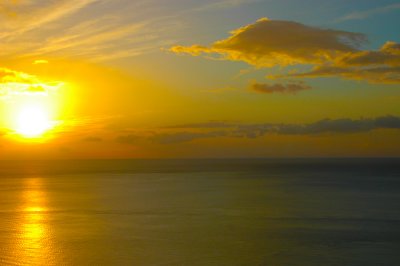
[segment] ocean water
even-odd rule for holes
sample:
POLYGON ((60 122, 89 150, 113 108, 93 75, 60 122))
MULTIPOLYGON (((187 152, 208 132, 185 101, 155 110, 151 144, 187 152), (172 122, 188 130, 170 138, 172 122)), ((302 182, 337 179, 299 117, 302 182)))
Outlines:
POLYGON ((98 161, 0 161, 0 265, 273 265, 319 265, 400 265, 400 159, 256 159, 238 160, 122 160, 98 161))

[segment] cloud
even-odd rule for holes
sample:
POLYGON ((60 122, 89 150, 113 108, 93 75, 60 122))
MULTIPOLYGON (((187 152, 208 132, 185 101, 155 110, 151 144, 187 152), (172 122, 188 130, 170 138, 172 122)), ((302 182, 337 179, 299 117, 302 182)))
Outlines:
POLYGON ((7 82, 21 81, 24 82, 31 81, 35 77, 26 73, 13 70, 6 68, 1 68, 0 66, 0 78, 2 83, 7 82))
POLYGON ((142 0, 134 1, 123 0, 117 2, 105 0, 44 0, 42 1, 16 1, 18 4, 6 3, 7 10, 14 12, 16 16, 0 16, 0 56, 7 58, 20 57, 36 58, 41 57, 77 57, 93 61, 107 61, 115 59, 135 56, 157 50, 166 45, 171 45, 171 32, 182 26, 176 16, 162 14, 158 8, 154 8, 155 2, 142 0), (137 12, 139 5, 141 12, 137 12), (133 11, 136 16, 131 16, 133 11))
POLYGON ((134 133, 121 135, 116 138, 117 142, 123 144, 137 144, 144 141, 161 144, 173 144, 189 142, 201 139, 219 138, 222 137, 255 139, 269 134, 288 135, 304 135, 345 134, 368 132, 373 130, 386 129, 400 129, 400 117, 388 115, 375 118, 359 119, 351 119, 347 118, 339 119, 325 119, 317 121, 313 123, 303 124, 264 123, 257 124, 224 123, 204 123, 181 125, 174 125, 162 128, 158 131, 145 136, 138 133, 134 133))
MULTIPOLYGON (((278 66, 303 65, 313 66, 311 71, 306 72, 292 71, 283 75, 271 76, 269 78, 287 78, 291 77, 304 78, 311 78, 333 76, 356 80, 364 80, 371 83, 392 84, 400 84, 400 44, 389 40, 379 50, 359 50, 360 46, 367 40, 363 34, 329 29, 323 29, 289 21, 276 21, 263 18, 251 24, 232 31, 229 38, 215 42, 210 46, 204 46, 196 44, 191 46, 172 46, 169 51, 179 54, 189 54, 193 56, 205 55, 215 59, 237 61, 243 61, 258 68, 278 66)), ((251 87, 258 92, 291 91, 287 86, 257 84, 251 87)), ((290 86, 295 89, 301 89, 297 86, 290 86)))
MULTIPOLYGON (((53 36, 46 41, 45 45, 36 49, 28 54, 32 56, 62 53, 74 51, 76 53, 77 48, 79 48, 79 55, 91 55, 92 59, 100 57, 109 57, 116 52, 114 51, 106 53, 100 52, 106 49, 110 49, 110 46, 114 46, 113 42, 129 37, 143 30, 147 23, 130 23, 124 26, 120 25, 118 19, 106 16, 99 18, 81 22, 68 29, 63 32, 62 36, 53 36)), ((126 57, 128 52, 128 54, 133 54, 132 48, 119 50, 118 53, 122 52, 126 57)), ((136 41, 144 41, 137 37, 136 41)), ((138 48, 136 48, 136 52, 138 52, 138 48)))
POLYGON ((223 0, 219 1, 213 2, 212 3, 204 5, 201 6, 190 11, 199 11, 216 10, 229 8, 233 8, 241 6, 246 4, 250 4, 255 2, 259 2, 259 0, 223 0))
POLYGON ((208 132, 179 132, 175 133, 159 134, 155 135, 150 138, 151 141, 154 142, 162 144, 170 144, 186 142, 192 141, 197 139, 208 138, 212 138, 226 136, 227 132, 225 131, 212 131, 208 132))
POLYGON ((328 119, 324 119, 311 124, 301 125, 283 125, 278 128, 277 132, 280 134, 306 134, 313 135, 311 134, 330 133, 345 133, 360 132, 369 131, 373 129, 380 128, 375 125, 375 121, 370 119, 362 119, 358 120, 346 119, 338 119, 334 120, 328 119))
POLYGON ((343 56, 337 57, 335 61, 335 65, 342 66, 352 67, 357 66, 355 67, 377 66, 381 65, 392 66, 400 66, 400 44, 392 41, 387 41, 378 51, 361 51, 350 53, 344 54, 343 56))
POLYGON ((365 132, 378 129, 400 129, 400 117, 392 116, 383 116, 371 119, 351 119, 347 118, 339 119, 325 119, 317 121, 313 123, 305 124, 272 124, 268 123, 264 124, 244 125, 239 125, 236 134, 237 136, 248 137, 252 138, 264 135, 268 133, 272 133, 284 135, 312 135, 330 133, 350 133, 365 132))
POLYGON ((172 129, 188 129, 203 128, 201 129, 208 128, 230 128, 235 126, 235 124, 234 123, 230 123, 223 121, 208 121, 210 122, 200 123, 185 124, 177 125, 167 126, 163 128, 172 129))
POLYGON ((47 90, 42 87, 43 86, 38 85, 35 85, 31 86, 24 90, 25 93, 30 94, 41 94, 45 95, 47 94, 47 90))
POLYGON ((295 94, 298 92, 311 89, 311 87, 303 83, 294 83, 282 84, 278 83, 272 84, 259 83, 255 82, 250 84, 249 88, 250 90, 258 93, 271 94, 275 93, 288 94, 295 94))
POLYGON ((347 79, 358 80, 362 80, 367 81, 371 83, 382 84, 400 84, 400 67, 385 67, 363 68, 353 68, 330 66, 319 66, 308 72, 288 75, 294 77, 316 78, 321 77, 338 76, 347 79))
POLYGON ((56 81, 46 82, 42 80, 36 76, 23 72, 13 70, 6 68, 0 68, 0 98, 5 98, 14 96, 19 95, 33 94, 38 95, 46 95, 50 92, 56 90, 62 86, 64 82, 56 81))
POLYGON ((236 61, 243 61, 251 65, 258 67, 271 67, 277 65, 284 66, 298 64, 315 64, 322 63, 335 57, 337 53, 352 52, 367 39, 363 34, 307 26, 298 22, 271 20, 266 18, 262 18, 251 24, 232 31, 229 38, 215 42, 210 47, 198 45, 186 46, 174 46, 170 50, 176 53, 185 53, 197 56, 203 54, 215 55, 220 59, 236 61))
POLYGON ((389 115, 387 116, 379 117, 374 120, 374 125, 379 128, 394 129, 400 129, 400 118, 395 116, 391 116, 389 115))
POLYGON ((93 3, 99 0, 72 0, 50 1, 46 0, 39 3, 35 3, 32 1, 14 1, 6 7, 14 14, 12 23, 8 24, 9 30, 3 33, 0 37, 4 37, 11 38, 35 29, 42 27, 47 24, 52 23, 65 17, 69 16, 93 3))
POLYGON ((339 22, 347 21, 352 20, 362 20, 375 15, 382 14, 395 11, 396 10, 400 9, 400 3, 396 3, 396 4, 387 5, 382 7, 379 7, 367 10, 354 12, 346 15, 337 19, 336 21, 339 22))
POLYGON ((313 123, 305 124, 270 124, 240 125, 236 133, 239 136, 261 136, 268 133, 273 133, 287 135, 311 135, 327 133, 347 133, 364 132, 379 129, 400 129, 400 117, 392 116, 385 116, 372 119, 350 119, 346 118, 340 119, 325 119, 317 121, 313 123))

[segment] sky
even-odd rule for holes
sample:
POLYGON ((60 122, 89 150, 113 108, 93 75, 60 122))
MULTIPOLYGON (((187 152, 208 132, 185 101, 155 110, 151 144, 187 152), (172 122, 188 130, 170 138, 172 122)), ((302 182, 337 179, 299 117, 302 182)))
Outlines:
POLYGON ((178 158, 261 157, 394 157, 400 156, 400 18, 400 2, 389 0, 279 0, 71 0, 0 0, 0 159, 178 158))

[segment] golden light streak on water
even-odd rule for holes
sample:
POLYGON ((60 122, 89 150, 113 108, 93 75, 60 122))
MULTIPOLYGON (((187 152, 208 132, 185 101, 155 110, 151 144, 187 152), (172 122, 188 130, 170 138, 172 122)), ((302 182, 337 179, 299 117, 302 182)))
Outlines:
POLYGON ((22 216, 20 220, 20 225, 18 226, 19 236, 18 246, 15 254, 19 259, 19 265, 54 265, 54 256, 53 256, 50 232, 48 222, 46 195, 41 178, 36 177, 24 179, 23 187, 24 186, 21 205, 21 212, 22 216))

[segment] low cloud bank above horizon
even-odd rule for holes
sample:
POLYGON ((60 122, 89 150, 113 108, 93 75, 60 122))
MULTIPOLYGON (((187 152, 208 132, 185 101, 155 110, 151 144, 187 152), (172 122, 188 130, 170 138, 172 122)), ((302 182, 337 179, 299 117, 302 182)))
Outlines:
POLYGON ((194 56, 206 55, 222 60, 241 61, 258 68, 264 68, 276 66, 305 65, 314 67, 310 71, 302 72, 297 71, 269 78, 287 78, 291 77, 304 78, 310 78, 332 76, 355 80, 364 80, 371 83, 394 84, 400 83, 400 44, 389 40, 378 50, 361 50, 360 47, 367 42, 367 38, 364 34, 330 29, 324 29, 290 21, 271 20, 266 18, 262 18, 253 23, 230 32, 231 36, 226 39, 217 41, 209 46, 198 45, 184 46, 179 45, 171 47, 170 51, 179 54, 188 54, 194 56))
POLYGON ((212 122, 195 124, 177 125, 162 128, 158 131, 150 134, 141 134, 137 132, 116 137, 116 142, 123 144, 136 144, 145 141, 161 144, 168 144, 188 142, 198 139, 202 139, 222 137, 243 138, 251 139, 261 137, 267 134, 290 135, 307 135, 332 134, 339 134, 358 133, 381 129, 400 129, 400 117, 388 115, 375 118, 371 118, 351 119, 347 118, 339 119, 324 119, 313 123, 305 124, 264 123, 258 124, 246 124, 223 122, 212 122))

